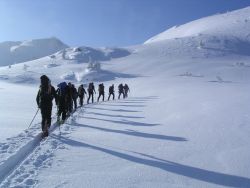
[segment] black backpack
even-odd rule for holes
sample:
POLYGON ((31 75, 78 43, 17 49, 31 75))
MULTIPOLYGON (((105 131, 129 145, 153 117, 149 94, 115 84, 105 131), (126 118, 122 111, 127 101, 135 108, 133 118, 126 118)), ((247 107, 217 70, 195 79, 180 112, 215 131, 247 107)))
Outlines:
POLYGON ((67 83, 65 82, 60 82, 62 83, 58 84, 58 96, 60 97, 64 97, 66 93, 66 91, 67 83))
POLYGON ((90 83, 88 89, 89 91, 93 91, 94 89, 94 84, 92 83, 90 83))
POLYGON ((50 104, 53 98, 52 93, 52 87, 49 85, 45 86, 47 85, 42 85, 40 86, 39 97, 39 103, 41 106, 45 105, 50 104))
POLYGON ((115 87, 111 86, 109 88, 109 93, 113 93, 114 92, 114 88, 115 87))

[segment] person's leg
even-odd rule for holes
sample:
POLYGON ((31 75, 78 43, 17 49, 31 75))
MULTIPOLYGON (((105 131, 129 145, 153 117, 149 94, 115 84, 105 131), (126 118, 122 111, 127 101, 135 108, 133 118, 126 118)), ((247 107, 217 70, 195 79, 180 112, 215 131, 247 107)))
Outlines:
POLYGON ((52 103, 51 106, 48 107, 48 113, 47 111, 48 119, 47 123, 49 123, 47 125, 49 129, 51 125, 51 119, 52 107, 52 103))
POLYGON ((66 112, 66 106, 64 106, 66 105, 62 106, 62 120, 63 122, 66 118, 66 114, 67 110, 66 112))
POLYGON ((80 96, 80 106, 84 105, 83 104, 83 96, 80 96))
POLYGON ((42 118, 41 125, 42 131, 44 131, 46 118, 45 111, 45 110, 41 108, 41 114, 42 118))
POLYGON ((91 98, 91 93, 89 91, 88 96, 87 104, 88 103, 89 105, 90 96, 91 98))
POLYGON ((94 101, 94 93, 92 93, 92 104, 94 101))
POLYGON ((101 93, 100 92, 97 100, 98 103, 99 101, 100 96, 101 98, 101 93))
POLYGON ((43 132, 43 136, 46 136, 44 137, 48 136, 48 134, 49 122, 51 117, 51 113, 50 108, 46 108, 48 109, 44 109, 44 121, 45 119, 44 123, 43 132))
POLYGON ((74 98, 74 105, 75 111, 77 108, 77 100, 78 99, 74 98))
POLYGON ((61 108, 61 104, 58 105, 57 117, 57 121, 61 120, 60 119, 61 113, 62 113, 61 108))

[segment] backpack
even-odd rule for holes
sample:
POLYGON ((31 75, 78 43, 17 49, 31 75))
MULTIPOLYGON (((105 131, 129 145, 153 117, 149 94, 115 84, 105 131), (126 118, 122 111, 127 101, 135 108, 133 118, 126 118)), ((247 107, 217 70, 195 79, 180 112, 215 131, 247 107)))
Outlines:
POLYGON ((67 84, 66 82, 62 82, 56 86, 58 86, 58 96, 61 97, 65 96, 67 84))
POLYGON ((91 83, 90 82, 88 90, 91 91, 95 90, 94 89, 94 85, 95 84, 91 83))
POLYGON ((100 92, 104 92, 104 85, 103 84, 99 84, 99 90, 100 92))
POLYGON ((52 93, 51 89, 52 91, 52 87, 49 85, 45 86, 47 85, 42 85, 40 86, 39 97, 39 103, 41 106, 45 106, 49 104, 52 100, 53 98, 52 93))
POLYGON ((111 86, 109 88, 109 93, 113 93, 114 92, 114 88, 115 87, 111 86))
POLYGON ((78 91, 78 95, 81 96, 83 95, 83 87, 81 86, 79 86, 78 91))

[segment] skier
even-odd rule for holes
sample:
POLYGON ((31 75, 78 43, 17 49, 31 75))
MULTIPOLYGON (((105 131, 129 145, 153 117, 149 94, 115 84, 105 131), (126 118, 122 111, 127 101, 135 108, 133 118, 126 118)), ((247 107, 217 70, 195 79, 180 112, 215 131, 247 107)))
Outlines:
POLYGON ((111 95, 113 95, 113 101, 115 97, 114 90, 114 84, 111 84, 113 85, 109 87, 109 95, 108 100, 109 100, 111 95))
POLYGON ((98 92, 99 90, 98 103, 100 98, 102 95, 103 97, 102 101, 104 101, 104 85, 102 82, 100 85, 99 83, 98 92))
POLYGON ((73 83, 72 86, 72 96, 74 104, 74 110, 78 109, 77 108, 77 101, 78 95, 77 90, 74 85, 73 83))
POLYGON ((51 125, 51 116, 52 108, 53 102, 52 104, 53 99, 55 99, 57 104, 57 98, 56 94, 55 89, 51 84, 50 80, 49 79, 46 75, 42 75, 40 78, 41 83, 36 99, 37 104, 41 111, 42 121, 42 125, 41 123, 43 133, 43 137, 47 137, 48 135, 48 130, 51 125))
POLYGON ((123 94, 123 98, 125 98, 124 91, 124 87, 122 83, 120 85, 119 83, 118 90, 119 94, 118 99, 120 99, 121 94, 123 94))
POLYGON ((87 96, 87 94, 83 86, 83 84, 81 84, 78 89, 78 95, 80 100, 79 103, 81 107, 83 105, 83 101, 86 94, 87 96))
POLYGON ((130 92, 130 90, 127 84, 125 84, 124 87, 124 95, 126 99, 128 96, 128 92, 130 92))
POLYGON ((62 116, 62 122, 64 122, 66 118, 67 108, 67 102, 68 96, 66 90, 67 92, 67 87, 68 87, 66 82, 63 82, 57 85, 58 87, 57 92, 56 90, 58 101, 57 107, 58 105, 57 119, 58 123, 60 120, 61 114, 62 116))
POLYGON ((95 86, 94 88, 94 84, 92 81, 90 84, 89 82, 88 90, 88 94, 89 96, 87 102, 89 105, 89 101, 92 96, 92 104, 94 101, 94 92, 96 95, 95 86))

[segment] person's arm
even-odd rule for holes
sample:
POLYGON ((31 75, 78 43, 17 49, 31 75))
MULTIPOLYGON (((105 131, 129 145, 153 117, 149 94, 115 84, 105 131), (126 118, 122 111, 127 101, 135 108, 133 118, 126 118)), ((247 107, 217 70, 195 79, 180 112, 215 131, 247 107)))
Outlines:
POLYGON ((37 94, 36 100, 38 107, 40 107, 40 88, 37 94))

